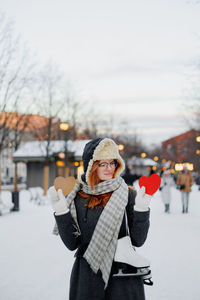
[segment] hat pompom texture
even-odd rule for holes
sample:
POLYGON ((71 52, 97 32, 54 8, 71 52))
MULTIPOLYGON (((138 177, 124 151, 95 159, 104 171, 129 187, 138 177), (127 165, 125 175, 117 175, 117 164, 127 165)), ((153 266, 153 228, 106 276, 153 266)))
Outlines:
POLYGON ((93 156, 90 160, 88 164, 87 170, 85 175, 86 181, 88 184, 89 182, 89 175, 92 168, 94 162, 98 160, 116 159, 118 161, 119 165, 115 177, 119 176, 124 170, 125 168, 125 164, 122 158, 119 153, 118 147, 114 141, 108 138, 105 138, 98 144, 94 151, 93 156))

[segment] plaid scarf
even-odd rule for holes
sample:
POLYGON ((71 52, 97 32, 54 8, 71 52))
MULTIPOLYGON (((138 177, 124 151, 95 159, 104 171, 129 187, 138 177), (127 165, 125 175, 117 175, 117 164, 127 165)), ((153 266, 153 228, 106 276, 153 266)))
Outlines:
POLYGON ((75 235, 77 236, 81 234, 81 232, 77 221, 77 217, 75 205, 74 200, 78 191, 81 189, 86 193, 92 195, 98 195, 106 193, 113 191, 113 192, 108 202, 102 212, 97 223, 90 242, 88 246, 86 251, 83 256, 86 260, 90 266, 92 270, 96 273, 100 270, 102 274, 102 277, 105 283, 105 287, 106 289, 111 269, 116 248, 118 236, 124 213, 128 200, 128 186, 121 177, 119 177, 106 181, 104 181, 95 186, 93 191, 88 184, 76 184, 74 188, 70 194, 66 198, 70 212, 75 222, 75 229, 76 227, 75 235))

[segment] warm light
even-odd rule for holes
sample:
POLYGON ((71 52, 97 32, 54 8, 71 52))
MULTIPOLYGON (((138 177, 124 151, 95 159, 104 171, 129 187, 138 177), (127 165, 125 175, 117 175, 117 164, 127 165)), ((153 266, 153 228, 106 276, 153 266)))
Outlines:
POLYGON ((182 171, 183 169, 183 164, 175 164, 175 170, 178 171, 182 171))
POLYGON ((193 171, 194 168, 192 163, 187 163, 186 166, 187 164, 187 168, 189 171, 193 171))
POLYGON ((74 164, 77 168, 79 166, 79 162, 74 162, 74 164))
POLYGON ((165 163, 166 161, 166 159, 162 159, 162 163, 165 163))
POLYGON ((143 152, 142 154, 141 152, 141 157, 144 158, 148 155, 147 154, 143 152))
POLYGON ((158 161, 159 157, 158 159, 158 156, 156 156, 152 159, 154 159, 154 161, 158 161))
POLYGON ((60 123, 60 130, 67 131, 69 128, 69 124, 67 123, 60 123))
POLYGON ((175 170, 178 171, 182 171, 183 170, 183 166, 186 166, 189 171, 193 171, 194 168, 192 163, 186 163, 182 164, 175 164, 175 170))
POLYGON ((125 150, 124 149, 124 145, 123 144, 119 144, 118 147, 119 151, 125 150))
POLYGON ((200 142, 200 136, 197 136, 196 139, 197 142, 200 142))
POLYGON ((196 150, 196 153, 197 155, 200 154, 200 150, 196 150))
POLYGON ((153 166, 152 169, 153 170, 155 171, 157 168, 156 166, 153 166))
POLYGON ((62 152, 58 154, 58 156, 60 159, 64 159, 65 157, 65 153, 62 152))
POLYGON ((56 161, 56 165, 59 167, 61 167, 65 166, 65 163, 62 161, 58 161, 60 160, 56 161))
POLYGON ((84 171, 83 165, 80 165, 77 169, 77 175, 80 176, 84 171))

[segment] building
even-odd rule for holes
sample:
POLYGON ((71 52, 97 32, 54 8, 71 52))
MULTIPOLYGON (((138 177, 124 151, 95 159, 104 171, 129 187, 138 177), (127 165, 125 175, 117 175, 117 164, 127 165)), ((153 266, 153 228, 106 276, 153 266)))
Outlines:
POLYGON ((135 175, 139 178, 141 176, 149 176, 152 171, 156 171, 158 164, 153 160, 149 158, 143 158, 133 157, 127 160, 127 164, 129 171, 131 175, 135 175))
MULTIPOLYGON (((12 183, 14 176, 14 171, 13 154, 15 150, 18 146, 18 144, 22 144, 28 141, 39 140, 44 140, 48 125, 49 119, 39 114, 22 114, 15 112, 2 112, 0 115, 0 142, 2 151, 0 153, 1 171, 2 183, 12 183)), ((26 166, 22 163, 18 163, 18 178, 23 178, 23 181, 26 176, 26 166)), ((58 132, 60 121, 56 116, 52 120, 52 131, 58 132)))
POLYGON ((83 172, 82 163, 82 155, 85 144, 90 140, 78 140, 74 141, 68 140, 67 142, 63 141, 51 141, 48 150, 48 160, 47 157, 47 141, 31 141, 26 143, 19 148, 13 155, 14 162, 26 164, 27 180, 27 188, 39 186, 44 188, 45 167, 48 167, 47 185, 49 186, 53 185, 55 177, 60 176, 66 177, 67 176, 72 176, 76 177, 83 172))
POLYGON ((192 129, 192 130, 186 132, 162 142, 162 158, 172 161, 176 163, 181 163, 188 162, 193 164, 194 165, 194 169, 198 169, 199 168, 200 156, 200 143, 198 143, 196 139, 200 134, 200 132, 196 130, 192 129))

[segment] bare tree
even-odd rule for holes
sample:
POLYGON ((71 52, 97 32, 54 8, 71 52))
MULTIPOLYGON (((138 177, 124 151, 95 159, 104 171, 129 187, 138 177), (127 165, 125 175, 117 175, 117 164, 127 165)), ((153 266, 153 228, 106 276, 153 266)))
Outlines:
MULTIPOLYGON (((33 69, 33 65, 30 61, 29 52, 21 42, 19 38, 15 36, 13 23, 7 22, 5 17, 2 13, 0 16, 0 115, 0 154, 3 149, 8 148, 8 144, 12 143, 14 149, 16 150, 20 144, 22 132, 18 127, 21 123, 22 115, 10 114, 9 112, 15 112, 19 111, 21 102, 24 101, 27 94, 31 78, 31 73, 33 69), (10 124, 14 124, 15 121, 15 126, 10 129, 10 124)), ((23 103, 23 107, 25 110, 25 103, 23 103)), ((17 175, 17 164, 15 174, 17 175)), ((23 122, 23 124, 27 124, 27 122, 23 122)), ((14 189, 17 189, 16 184, 14 189)), ((0 180, 0 187, 1 185, 1 178, 0 180)))
POLYGON ((36 74, 34 87, 32 91, 35 105, 35 109, 42 115, 46 117, 46 124, 43 128, 39 130, 35 130, 35 138, 39 140, 45 141, 45 147, 46 151, 44 166, 44 175, 43 180, 44 194, 46 194, 48 186, 49 168, 49 164, 51 160, 51 153, 52 141, 59 138, 60 132, 60 127, 59 129, 60 122, 59 115, 61 115, 67 105, 66 96, 65 81, 64 74, 51 62, 50 62, 44 66, 40 72, 36 74))
POLYGON ((84 135, 85 135, 85 138, 93 139, 97 137, 100 134, 99 129, 101 123, 102 125, 102 118, 96 110, 94 106, 94 104, 92 104, 89 102, 88 102, 84 104, 84 110, 82 110, 82 116, 81 125, 79 128, 80 132, 84 135))

